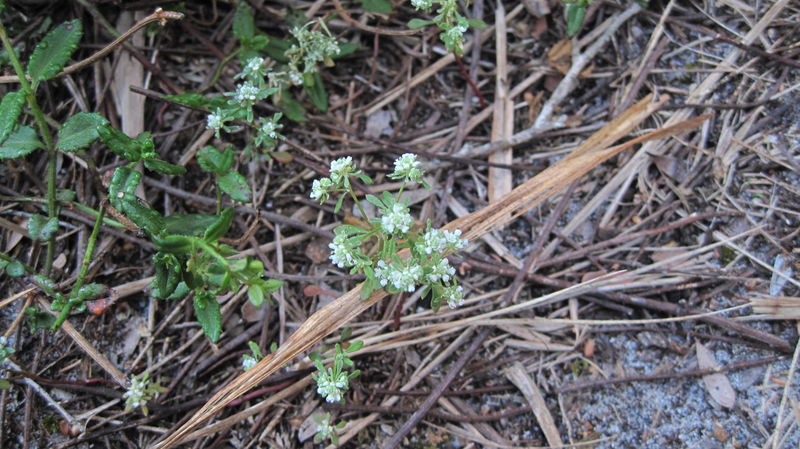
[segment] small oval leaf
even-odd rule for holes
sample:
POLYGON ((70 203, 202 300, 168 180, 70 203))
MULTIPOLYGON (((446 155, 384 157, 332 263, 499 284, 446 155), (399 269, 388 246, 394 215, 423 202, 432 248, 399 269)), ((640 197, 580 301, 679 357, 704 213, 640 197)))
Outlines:
POLYGON ((56 148, 63 151, 73 152, 88 147, 99 137, 98 132, 98 127, 109 123, 104 117, 96 113, 85 113, 81 112, 72 116, 65 122, 63 127, 58 132, 58 141, 56 148))
POLYGON ((20 91, 14 91, 6 94, 0 103, 0 142, 3 142, 9 135, 16 125, 24 103, 25 99, 24 93, 20 91))
POLYGON ((20 126, 17 130, 12 133, 8 137, 0 146, 0 159, 10 159, 22 157, 32 152, 37 149, 43 148, 43 144, 40 142, 36 133, 33 129, 27 126, 20 126))

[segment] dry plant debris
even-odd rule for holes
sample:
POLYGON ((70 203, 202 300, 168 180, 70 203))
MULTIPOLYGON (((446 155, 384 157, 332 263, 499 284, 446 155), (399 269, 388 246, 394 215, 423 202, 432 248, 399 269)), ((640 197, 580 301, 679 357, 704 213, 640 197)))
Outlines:
MULTIPOLYGON (((465 29, 462 55, 446 52, 435 28, 407 29, 410 19, 434 17, 401 1, 249 1, 254 27, 243 41, 241 7, 221 2, 187 2, 179 12, 154 11, 152 2, 9 2, 1 18, 24 61, 49 28, 79 17, 85 34, 68 65, 37 91, 50 129, 77 112, 96 112, 131 135, 150 131, 158 157, 187 170, 180 178, 145 171, 137 195, 162 214, 217 214, 219 202, 235 207, 229 232, 218 241, 262 265, 266 278, 283 281, 271 304, 255 307, 244 289, 219 297, 221 325, 216 343, 205 337, 189 297, 157 301, 152 293, 154 243, 121 215, 112 215, 93 240, 90 232, 120 158, 96 141, 84 153, 58 152, 56 188, 73 190, 75 197, 62 200, 54 240, 31 238, 30 223, 46 209, 48 155, 39 151, 0 164, 0 330, 0 447, 214 447, 314 448, 314 414, 328 414, 347 425, 337 433, 340 447, 413 448, 645 447, 799 447, 800 397, 797 386, 800 247, 800 75, 798 71, 800 7, 790 0, 691 2, 592 1, 577 35, 568 37, 564 4, 554 0, 472 1, 461 12, 488 25, 465 29), (328 247, 337 224, 359 225, 359 211, 309 200, 312 179, 323 177, 331 161, 348 156, 376 182, 358 187, 360 194, 395 191, 391 162, 407 152, 423 160, 433 192, 410 188, 411 209, 438 229, 462 229, 471 246, 449 259, 468 294, 463 308, 431 312, 418 292, 359 298, 360 276, 341 270, 328 260, 328 247), (237 92, 240 54, 258 51, 272 70, 294 24, 317 20, 353 52, 321 64, 313 76, 319 90, 295 88, 274 101, 253 101, 258 118, 285 114, 269 158, 253 150, 230 161, 252 193, 244 203, 214 196, 219 181, 203 173, 205 146, 244 148, 251 136, 236 118, 225 133, 207 129, 207 105, 188 105, 177 94, 196 93, 225 99, 223 92, 237 92), (351 356, 363 374, 352 381, 344 404, 327 404, 315 395, 309 352, 331 350, 344 329, 365 346, 351 356), (48 318, 25 310, 49 311, 53 298, 8 260, 38 269, 50 258, 55 289, 68 292, 79 278, 109 287, 55 331, 30 329, 29 322, 48 318), (159 384, 140 396, 150 413, 126 405, 126 384, 143 373, 159 384), (251 341, 266 355, 248 371, 241 369, 251 341), (82 265, 90 241, 95 255, 82 265), (170 21, 156 31, 147 24, 170 21), (274 47, 260 46, 267 34, 274 47)), ((20 83, 4 56, 0 88, 5 96, 20 83)))

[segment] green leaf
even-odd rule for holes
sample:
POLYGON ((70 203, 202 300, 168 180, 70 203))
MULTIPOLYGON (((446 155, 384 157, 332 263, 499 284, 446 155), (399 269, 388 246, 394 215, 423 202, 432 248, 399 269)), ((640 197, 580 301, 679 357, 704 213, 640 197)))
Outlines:
POLYGON ((371 204, 379 208, 379 209, 383 209, 387 207, 379 198, 374 195, 370 194, 367 194, 366 197, 367 201, 371 204))
POLYGON ((152 236, 160 235, 163 231, 164 227, 163 217, 156 211, 148 206, 144 205, 139 198, 127 193, 119 202, 120 206, 119 210, 125 214, 128 218, 140 228, 152 236))
POLYGON ((385 0, 361 0, 362 6, 365 11, 376 13, 387 14, 391 14, 393 10, 392 5, 389 1, 385 0))
POLYGON ((263 288, 260 283, 256 283, 249 286, 247 291, 249 300, 254 306, 259 307, 263 304, 265 297, 265 293, 263 288))
POLYGON ((114 152, 125 159, 131 162, 138 162, 141 158, 143 147, 142 142, 128 136, 123 132, 109 125, 105 125, 97 129, 100 139, 114 152))
POLYGON ((567 32, 568 36, 572 36, 576 34, 579 30, 583 22, 586 12, 586 8, 582 4, 576 3, 570 3, 567 10, 567 32))
POLYGON ((3 142, 9 135, 14 128, 22 111, 22 108, 25 102, 25 96, 23 92, 19 91, 15 91, 6 94, 0 103, 0 142, 3 142))
POLYGON ((206 290, 195 290, 194 305, 195 314, 205 334, 212 342, 216 343, 221 335, 222 320, 222 316, 220 311, 220 307, 214 295, 206 290))
POLYGON ((434 23, 435 22, 431 20, 427 20, 416 18, 410 20, 407 24, 408 28, 412 30, 419 29, 425 27, 434 23))
POLYGON ((218 180, 219 186, 221 190, 229 195, 234 200, 242 202, 246 202, 250 200, 250 188, 245 178, 239 172, 232 171, 223 176, 219 177, 218 180))
POLYGON ((35 332, 41 329, 45 329, 50 328, 55 321, 55 317, 48 313, 41 311, 36 307, 27 307, 25 311, 26 318, 31 332, 35 332))
POLYGON ((305 110, 301 103, 296 100, 289 92, 288 90, 283 90, 280 96, 280 99, 277 105, 290 120, 300 123, 306 122, 308 120, 305 116, 305 110))
POLYGON ((194 236, 199 237, 203 235, 207 228, 213 224, 219 218, 215 215, 201 214, 177 214, 164 217, 164 232, 168 234, 177 235, 194 236))
POLYGON ((168 235, 163 238, 154 238, 153 241, 154 247, 161 252, 180 255, 189 253, 192 249, 193 245, 192 237, 190 237, 179 235, 168 235))
POLYGON ((467 21, 470 27, 477 29, 482 30, 487 28, 487 24, 481 19, 477 18, 468 18, 467 21))
POLYGON ((171 295, 175 292, 181 280, 182 268, 181 264, 175 256, 171 254, 158 253, 152 257, 155 267, 155 277, 151 285, 153 296, 159 299, 169 299, 171 295))
POLYGON ((356 52, 360 47, 358 43, 351 42, 339 43, 339 51, 336 55, 332 55, 331 58, 334 60, 340 59, 350 55, 356 52))
POLYGON ((312 76, 312 83, 304 83, 304 89, 314 105, 321 113, 326 113, 328 109, 328 95, 319 72, 314 72, 312 76))
POLYGON ((27 126, 19 126, 0 146, 0 159, 12 159, 22 157, 36 150, 44 147, 42 143, 40 142, 35 130, 27 126))
POLYGON ((139 184, 142 174, 125 166, 121 166, 115 169, 108 187, 109 191, 109 200, 114 207, 121 211, 122 207, 122 200, 127 196, 135 196, 135 191, 139 184))
POLYGON ((233 20, 233 35, 239 40, 242 45, 246 46, 253 40, 255 33, 255 28, 253 11, 247 2, 241 1, 238 5, 233 20))
POLYGON ((343 195, 341 196, 340 196, 335 206, 334 212, 337 213, 341 210, 345 196, 343 195))
POLYGON ((5 267, 6 273, 9 277, 19 277, 24 275, 25 273, 24 265, 18 261, 14 260, 5 267))
POLYGON ((35 283, 49 296, 55 296, 55 289, 56 285, 54 281, 42 275, 35 275, 34 278, 35 283))
POLYGON ((90 300, 94 299, 100 295, 107 288, 103 284, 91 283, 81 287, 77 293, 77 298, 82 301, 90 300))
POLYGON ((61 71, 77 47, 82 35, 82 26, 80 20, 76 19, 61 24, 45 36, 43 40, 38 43, 31 55, 27 68, 27 72, 35 84, 50 79, 61 71))
POLYGON ((48 240, 52 234, 58 230, 58 220, 56 216, 49 219, 39 214, 33 214, 28 222, 28 234, 31 239, 36 240, 48 240))
POLYGON ((212 146, 207 146, 198 151, 197 158, 199 164, 204 171, 217 174, 221 176, 230 171, 234 160, 234 153, 232 147, 226 148, 224 152, 221 152, 212 146))
POLYGON ((216 221, 210 226, 208 228, 204 234, 203 239, 207 242, 214 242, 225 235, 230 227, 233 219, 234 213, 233 207, 228 207, 222 211, 216 221))
POLYGON ((185 167, 168 163, 164 161, 157 159, 145 159, 144 162, 144 166, 148 169, 162 174, 173 175, 182 174, 186 172, 185 167))
POLYGON ((264 281, 263 288, 269 293, 275 292, 276 291, 281 287, 284 285, 283 281, 273 279, 269 279, 269 280, 264 281))
POLYGON ((85 113, 81 112, 72 116, 65 122, 63 127, 58 132, 58 141, 56 148, 60 150, 72 152, 85 148, 92 144, 99 136, 97 127, 106 125, 108 122, 104 117, 96 113, 85 113))
POLYGON ((287 63, 291 60, 286 56, 286 52, 291 48, 292 44, 290 41, 271 36, 269 36, 269 41, 265 49, 265 51, 269 57, 280 63, 287 63))

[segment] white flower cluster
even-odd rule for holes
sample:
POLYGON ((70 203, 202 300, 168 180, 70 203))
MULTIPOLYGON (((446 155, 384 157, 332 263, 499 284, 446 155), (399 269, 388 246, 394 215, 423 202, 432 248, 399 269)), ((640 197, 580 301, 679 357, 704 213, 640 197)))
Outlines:
POLYGON ((337 376, 329 367, 328 369, 319 373, 317 380, 317 393, 324 397, 328 403, 341 402, 343 397, 343 390, 349 389, 349 378, 346 372, 339 372, 337 376))
POLYGON ((404 234, 408 232, 410 228, 414 223, 413 217, 410 215, 408 207, 402 203, 394 203, 391 210, 386 210, 382 211, 384 215, 381 218, 381 226, 388 234, 404 234))
POLYGON ((469 240, 461 239, 461 230, 457 229, 451 232, 447 230, 443 231, 436 229, 428 229, 423 236, 422 240, 417 243, 417 248, 422 252, 428 255, 435 254, 440 254, 446 251, 454 252, 466 248, 469 240))
POLYGON ((338 185, 350 175, 356 173, 356 169, 351 156, 349 156, 338 159, 331 162, 330 177, 333 182, 338 185))
POLYGON ((413 6, 418 10, 426 10, 430 9, 433 5, 433 0, 411 0, 412 6, 413 6))
POLYGON ((321 178, 323 179, 314 180, 312 184, 312 190, 310 196, 313 199, 323 203, 328 199, 330 193, 334 191, 336 187, 332 180, 329 178, 321 178))
POLYGON ((456 285, 446 287, 443 296, 447 299, 448 305, 452 310, 464 304, 464 298, 463 287, 456 285))
POLYGON ((390 178, 395 179, 400 179, 406 182, 420 182, 424 173, 420 167, 420 163, 417 159, 415 154, 407 153, 395 160, 394 164, 395 168, 394 172, 389 175, 390 178))
POLYGON ((330 423, 330 413, 327 413, 326 416, 322 417, 318 420, 316 428, 317 435, 316 439, 321 440, 328 439, 335 429, 330 423))
POLYGON ((416 289, 416 285, 423 275, 423 268, 418 264, 403 265, 402 263, 396 262, 389 264, 382 260, 377 262, 375 275, 381 286, 385 287, 390 284, 399 291, 412 292, 416 289))
POLYGON ((233 97, 236 102, 243 107, 251 107, 255 102, 258 98, 260 91, 258 87, 248 81, 244 83, 239 85, 233 97))
POLYGON ((324 62, 331 57, 340 54, 340 49, 338 43, 334 37, 319 31, 311 31, 307 26, 293 28, 290 32, 298 42, 287 53, 298 53, 302 55, 303 69, 303 73, 311 73, 315 70, 318 63, 324 62))
POLYGON ((436 263, 431 267, 431 271, 428 275, 428 279, 432 282, 437 282, 441 280, 441 282, 449 282, 451 278, 455 276, 455 268, 450 265, 448 259, 443 258, 437 263, 436 263))
POLYGON ((265 66, 263 58, 257 56, 249 59, 241 73, 237 74, 234 78, 244 78, 255 82, 262 81, 267 74, 267 70, 265 66))
POLYGON ((148 387, 149 387, 149 373, 144 373, 140 379, 135 376, 131 377, 130 385, 127 391, 122 395, 126 400, 126 405, 128 409, 145 408, 147 403, 152 397, 148 387))
POLYGON ((0 362, 4 361, 6 358, 15 352, 14 348, 8 345, 8 341, 6 337, 0 335, 0 362))
POLYGON ((330 256, 331 261, 340 268, 351 267, 357 265, 359 250, 352 245, 345 234, 339 234, 334 237, 333 241, 329 244, 329 248, 332 250, 330 256))
POLYGON ((252 355, 248 354, 244 354, 242 362, 242 366, 244 371, 247 371, 252 368, 257 364, 257 361, 252 355))

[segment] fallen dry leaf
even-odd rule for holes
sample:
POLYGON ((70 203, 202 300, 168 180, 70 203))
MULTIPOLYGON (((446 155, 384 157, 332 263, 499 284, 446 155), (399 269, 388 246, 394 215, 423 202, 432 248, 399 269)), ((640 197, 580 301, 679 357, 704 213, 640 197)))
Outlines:
MULTIPOLYGON (((735 405, 736 399, 736 393, 726 375, 722 373, 716 373, 703 376, 703 380, 708 391, 712 398, 720 405, 727 408, 731 408, 735 405)), ((718 369, 719 366, 710 350, 708 350, 705 346, 698 342, 696 345, 696 351, 698 362, 699 369, 718 369)))

